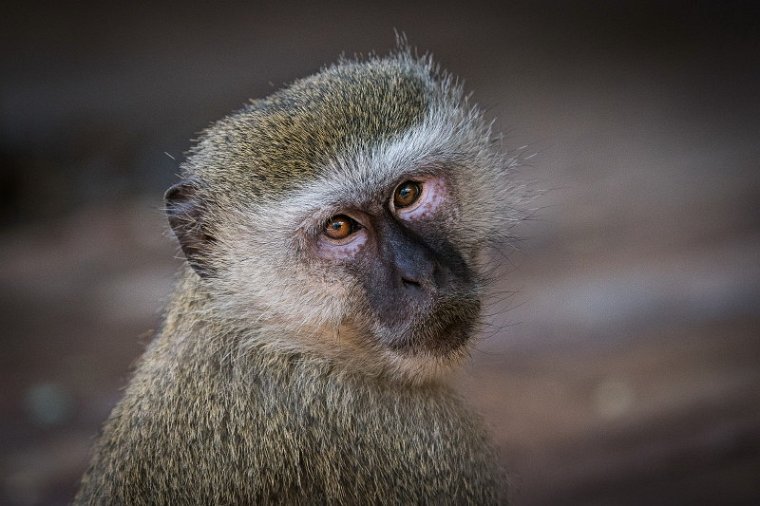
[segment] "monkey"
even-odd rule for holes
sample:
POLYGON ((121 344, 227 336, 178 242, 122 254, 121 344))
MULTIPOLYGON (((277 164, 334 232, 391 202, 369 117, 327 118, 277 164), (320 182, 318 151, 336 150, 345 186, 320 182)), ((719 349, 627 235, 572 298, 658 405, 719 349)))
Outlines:
POLYGON ((105 424, 74 501, 78 505, 113 504, 498 504, 506 502, 506 477, 484 424, 445 380, 468 356, 480 325, 489 249, 509 241, 511 227, 521 220, 519 187, 512 178, 517 161, 506 154, 484 113, 464 92, 462 84, 426 56, 401 46, 389 54, 344 58, 310 76, 297 80, 265 98, 253 100, 203 131, 180 166, 180 180, 165 193, 165 211, 185 260, 160 330, 137 363, 123 396, 105 424))

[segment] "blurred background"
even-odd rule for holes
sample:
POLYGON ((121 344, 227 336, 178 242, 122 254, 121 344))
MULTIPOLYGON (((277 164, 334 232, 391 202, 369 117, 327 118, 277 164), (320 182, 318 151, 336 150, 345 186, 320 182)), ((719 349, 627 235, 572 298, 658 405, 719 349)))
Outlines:
POLYGON ((390 51, 396 28, 464 81, 503 133, 506 148, 535 154, 518 175, 547 191, 538 198, 536 217, 521 227, 519 248, 505 252, 504 273, 471 365, 454 379, 457 388, 485 415, 510 475, 515 505, 760 504, 760 8, 756 2, 538 1, 490 3, 386 2, 367 4, 340 2, 179 5, 158 1, 145 8, 131 3, 5 3, 0 24, 0 504, 55 505, 70 502, 95 436, 127 381, 130 367, 160 324, 160 315, 180 260, 161 211, 163 190, 170 185, 195 133, 253 97, 260 97, 335 60, 338 55, 390 51))

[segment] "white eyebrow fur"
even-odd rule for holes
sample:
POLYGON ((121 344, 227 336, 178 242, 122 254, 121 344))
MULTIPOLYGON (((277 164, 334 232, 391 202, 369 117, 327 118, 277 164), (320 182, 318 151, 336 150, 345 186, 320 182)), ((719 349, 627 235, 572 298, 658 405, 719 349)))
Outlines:
POLYGON ((491 123, 487 123, 479 109, 468 105, 459 88, 449 83, 434 91, 426 114, 421 121, 394 136, 371 145, 355 145, 324 164, 316 178, 291 191, 275 204, 268 202, 255 203, 243 210, 240 223, 251 223, 251 217, 264 216, 270 226, 289 234, 298 230, 308 233, 316 233, 324 222, 336 213, 351 207, 360 209, 369 202, 376 202, 383 189, 389 192, 406 177, 425 174, 432 175, 442 174, 452 181, 452 189, 464 207, 459 220, 456 234, 463 245, 499 244, 510 239, 511 227, 525 217, 520 205, 528 199, 526 188, 515 184, 510 178, 519 158, 506 156, 491 134, 491 123))
MULTIPOLYGON (((433 107, 421 123, 410 127, 402 133, 368 148, 357 147, 340 154, 327 164, 319 177, 307 183, 289 195, 277 205, 281 209, 286 209, 291 216, 301 216, 312 222, 316 218, 327 219, 334 212, 347 205, 359 205, 376 197, 379 189, 392 187, 406 177, 446 171, 447 165, 463 168, 465 173, 475 179, 483 172, 497 178, 505 166, 501 156, 490 148, 490 127, 484 126, 477 111, 450 107, 444 110, 433 107)), ((496 186, 492 181, 487 185, 492 188, 496 186)))

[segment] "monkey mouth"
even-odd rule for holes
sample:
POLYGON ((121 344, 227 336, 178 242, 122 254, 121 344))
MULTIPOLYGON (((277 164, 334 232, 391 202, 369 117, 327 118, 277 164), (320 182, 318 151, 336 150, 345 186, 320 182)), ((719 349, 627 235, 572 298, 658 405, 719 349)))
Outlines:
POLYGON ((445 298, 424 314, 412 314, 406 322, 399 322, 391 328, 385 329, 385 338, 381 338, 385 345, 396 353, 414 355, 423 353, 441 356, 451 353, 463 347, 473 335, 480 314, 480 301, 474 298, 458 298, 454 300, 445 298))

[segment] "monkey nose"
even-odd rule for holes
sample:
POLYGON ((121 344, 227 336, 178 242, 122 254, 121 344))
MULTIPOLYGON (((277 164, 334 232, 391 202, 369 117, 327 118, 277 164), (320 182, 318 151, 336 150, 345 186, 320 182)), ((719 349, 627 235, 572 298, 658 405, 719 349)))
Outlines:
POLYGON ((434 291, 439 288, 440 276, 441 270, 436 261, 431 258, 421 257, 406 260, 397 263, 398 274, 403 288, 408 291, 434 291))
POLYGON ((435 252, 417 236, 397 226, 389 224, 384 231, 386 238, 384 253, 390 261, 391 279, 395 278, 394 284, 405 293, 418 297, 424 295, 433 296, 443 285, 446 281, 443 265, 435 252))
POLYGON ((402 286, 405 288, 410 289, 420 289, 421 287, 421 283, 417 280, 410 277, 405 277, 403 274, 401 277, 402 286))

